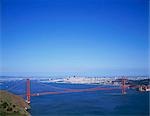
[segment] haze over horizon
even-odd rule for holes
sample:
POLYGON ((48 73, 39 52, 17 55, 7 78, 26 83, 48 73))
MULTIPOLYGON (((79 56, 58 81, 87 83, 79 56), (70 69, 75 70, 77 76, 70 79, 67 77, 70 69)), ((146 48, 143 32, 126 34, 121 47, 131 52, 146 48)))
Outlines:
POLYGON ((0 56, 1 66, 0 75, 19 75, 23 76, 32 75, 42 76, 57 75, 83 75, 87 76, 110 75, 148 75, 148 54, 149 50, 148 46, 148 28, 149 0, 99 0, 46 0, 2 0, 1 5, 2 7, 1 12, 2 26, 1 30, 2 34, 0 56))

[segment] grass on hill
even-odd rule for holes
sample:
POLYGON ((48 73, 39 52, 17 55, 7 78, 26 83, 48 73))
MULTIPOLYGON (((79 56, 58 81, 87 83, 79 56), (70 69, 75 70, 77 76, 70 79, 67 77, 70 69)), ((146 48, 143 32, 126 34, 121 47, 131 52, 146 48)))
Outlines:
POLYGON ((28 116, 30 115, 26 110, 25 108, 30 109, 30 107, 24 100, 24 99, 19 96, 18 96, 6 91, 0 90, 0 116, 28 116))

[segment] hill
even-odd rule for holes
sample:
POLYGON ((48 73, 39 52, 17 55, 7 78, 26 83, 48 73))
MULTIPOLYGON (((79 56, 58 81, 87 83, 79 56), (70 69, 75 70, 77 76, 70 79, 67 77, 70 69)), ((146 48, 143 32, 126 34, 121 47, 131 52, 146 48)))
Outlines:
POLYGON ((19 96, 18 96, 6 91, 0 90, 0 116, 27 116, 31 115, 26 111, 26 109, 30 109, 30 107, 24 100, 24 99, 19 96))

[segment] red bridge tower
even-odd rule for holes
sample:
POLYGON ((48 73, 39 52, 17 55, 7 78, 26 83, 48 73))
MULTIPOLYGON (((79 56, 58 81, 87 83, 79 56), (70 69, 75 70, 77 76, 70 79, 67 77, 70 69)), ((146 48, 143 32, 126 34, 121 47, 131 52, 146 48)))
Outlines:
POLYGON ((27 79, 26 84, 27 88, 26 93, 27 100, 26 101, 29 105, 30 103, 30 95, 31 97, 30 88, 30 79, 27 79))
POLYGON ((122 94, 126 94, 126 79, 122 79, 122 94))

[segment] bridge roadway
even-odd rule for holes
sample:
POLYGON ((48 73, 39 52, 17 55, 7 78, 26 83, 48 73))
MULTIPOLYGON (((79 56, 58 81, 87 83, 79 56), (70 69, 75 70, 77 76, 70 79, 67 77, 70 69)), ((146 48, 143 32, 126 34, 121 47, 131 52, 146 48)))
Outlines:
POLYGON ((50 85, 49 85, 42 83, 38 83, 41 85, 48 86, 55 89, 60 90, 65 90, 63 91, 53 91, 43 92, 30 94, 30 96, 38 96, 52 94, 59 94, 70 93, 85 92, 99 91, 102 90, 122 90, 123 95, 125 93, 125 89, 129 87, 128 85, 125 85, 125 82, 122 82, 122 86, 119 87, 121 88, 106 88, 102 87, 104 88, 98 87, 91 88, 81 89, 75 89, 65 88, 57 87, 50 85))
POLYGON ((105 88, 95 87, 95 88, 81 89, 69 89, 64 91, 56 92, 51 92, 53 91, 49 92, 45 92, 37 93, 30 94, 30 96, 38 96, 42 95, 55 94, 59 94, 70 93, 83 92, 89 92, 103 90, 109 90, 122 89, 120 88, 105 88))

